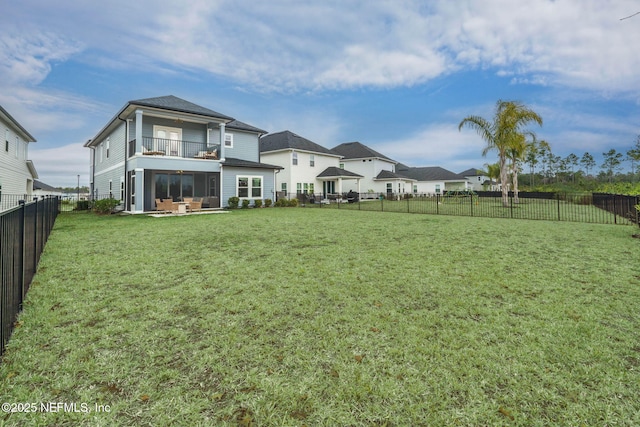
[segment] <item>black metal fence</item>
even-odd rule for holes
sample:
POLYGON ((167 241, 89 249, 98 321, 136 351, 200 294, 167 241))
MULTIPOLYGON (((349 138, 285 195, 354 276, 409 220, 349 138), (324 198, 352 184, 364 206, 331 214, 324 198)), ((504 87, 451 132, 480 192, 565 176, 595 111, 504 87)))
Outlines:
POLYGON ((440 194, 417 194, 373 193, 367 192, 324 195, 300 193, 296 194, 278 194, 279 198, 297 199, 298 206, 306 207, 415 213, 465 216, 582 222, 608 224, 639 224, 639 213, 634 207, 640 203, 640 196, 626 196, 598 193, 534 192, 519 192, 517 200, 513 192, 509 192, 506 207, 503 202, 501 192, 475 192, 471 193, 455 192, 440 194))
POLYGON ((0 351, 1 355, 10 336, 24 299, 36 271, 39 259, 57 216, 59 200, 57 197, 47 197, 40 200, 28 202, 21 202, 18 206, 0 213, 0 351))

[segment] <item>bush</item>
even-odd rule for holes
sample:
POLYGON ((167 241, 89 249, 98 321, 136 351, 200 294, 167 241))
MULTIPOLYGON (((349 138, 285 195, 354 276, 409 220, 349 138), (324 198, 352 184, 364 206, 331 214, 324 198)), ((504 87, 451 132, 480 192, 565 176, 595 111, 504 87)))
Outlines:
POLYGON ((228 200, 228 208, 230 209, 234 209, 238 208, 239 202, 239 197, 237 197, 233 196, 235 197, 230 197, 228 200))
POLYGON ((298 200, 297 198, 293 198, 288 201, 288 206, 291 207, 297 207, 298 205, 298 200))
POLYGON ((267 207, 267 208, 271 206, 272 202, 272 200, 270 199, 265 199, 264 202, 264 206, 267 207))
MULTIPOLYGON (((95 201, 94 206, 94 211, 99 214, 106 214, 111 213, 114 208, 120 204, 120 201, 112 198, 106 198, 108 199, 103 199, 95 201)), ((81 209, 78 207, 79 211, 81 209)), ((80 205, 80 201, 78 204, 80 205)))
POLYGON ((255 208, 259 208, 262 207, 263 201, 260 199, 256 199, 258 200, 254 200, 254 206, 255 208))
POLYGON ((279 198, 275 203, 274 207, 283 207, 288 206, 288 199, 284 198, 279 198))
POLYGON ((249 207, 250 201, 247 199, 243 199, 242 202, 242 209, 248 209, 249 207))

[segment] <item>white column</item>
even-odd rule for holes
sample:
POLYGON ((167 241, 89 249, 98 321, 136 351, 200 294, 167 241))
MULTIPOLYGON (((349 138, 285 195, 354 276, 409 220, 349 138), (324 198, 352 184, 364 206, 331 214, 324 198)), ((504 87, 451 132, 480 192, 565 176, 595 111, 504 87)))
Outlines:
MULTIPOLYGON (((143 110, 136 110, 135 115, 136 113, 136 121, 135 119, 136 127, 135 132, 136 138, 136 142, 135 155, 142 155, 142 132, 143 110)), ((136 204, 137 206, 137 201, 136 204)))
POLYGON ((135 168, 135 205, 134 212, 138 213, 142 213, 144 210, 144 169, 140 168, 135 168))
POLYGON ((219 125, 220 131, 220 160, 223 161, 225 160, 225 125, 226 124, 222 123, 219 125))

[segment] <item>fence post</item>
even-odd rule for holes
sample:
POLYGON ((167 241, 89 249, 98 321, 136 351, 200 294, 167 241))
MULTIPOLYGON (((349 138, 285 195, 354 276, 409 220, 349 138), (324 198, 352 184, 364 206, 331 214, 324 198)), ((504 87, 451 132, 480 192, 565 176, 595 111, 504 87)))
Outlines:
POLYGON ((409 199, 407 196, 407 213, 411 212, 410 211, 409 199))
POLYGON ((436 214, 439 214, 439 203, 440 205, 439 198, 440 197, 439 193, 436 193, 436 214))
POLYGON ((556 193, 557 201, 557 205, 558 221, 561 221, 560 206, 560 192, 556 193))
POLYGON ((470 194, 470 199, 471 213, 471 217, 475 216, 474 215, 473 208, 473 194, 470 194))
POLYGON ((509 196, 510 204, 510 217, 513 218, 513 194, 509 196))
POLYGON ((21 236, 20 240, 21 248, 20 252, 21 256, 20 265, 21 265, 20 272, 20 292, 21 296, 20 305, 20 311, 22 308, 22 303, 25 297, 25 262, 26 234, 25 232, 26 228, 25 222, 26 218, 25 210, 26 212, 25 204, 25 200, 20 200, 19 204, 21 208, 21 219, 20 223, 21 231, 20 229, 21 236))

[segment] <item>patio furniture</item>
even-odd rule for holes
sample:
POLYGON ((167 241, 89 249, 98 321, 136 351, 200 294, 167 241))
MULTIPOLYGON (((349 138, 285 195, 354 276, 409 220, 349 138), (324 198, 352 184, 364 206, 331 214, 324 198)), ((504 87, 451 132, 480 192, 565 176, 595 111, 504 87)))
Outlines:
POLYGON ((200 197, 185 197, 184 200, 188 205, 188 209, 193 212, 194 211, 200 211, 202 208, 202 198, 200 197))
POLYGON ((173 202, 173 200, 169 198, 165 199, 156 199, 156 207, 158 211, 170 212, 174 212, 178 210, 178 204, 173 202))

